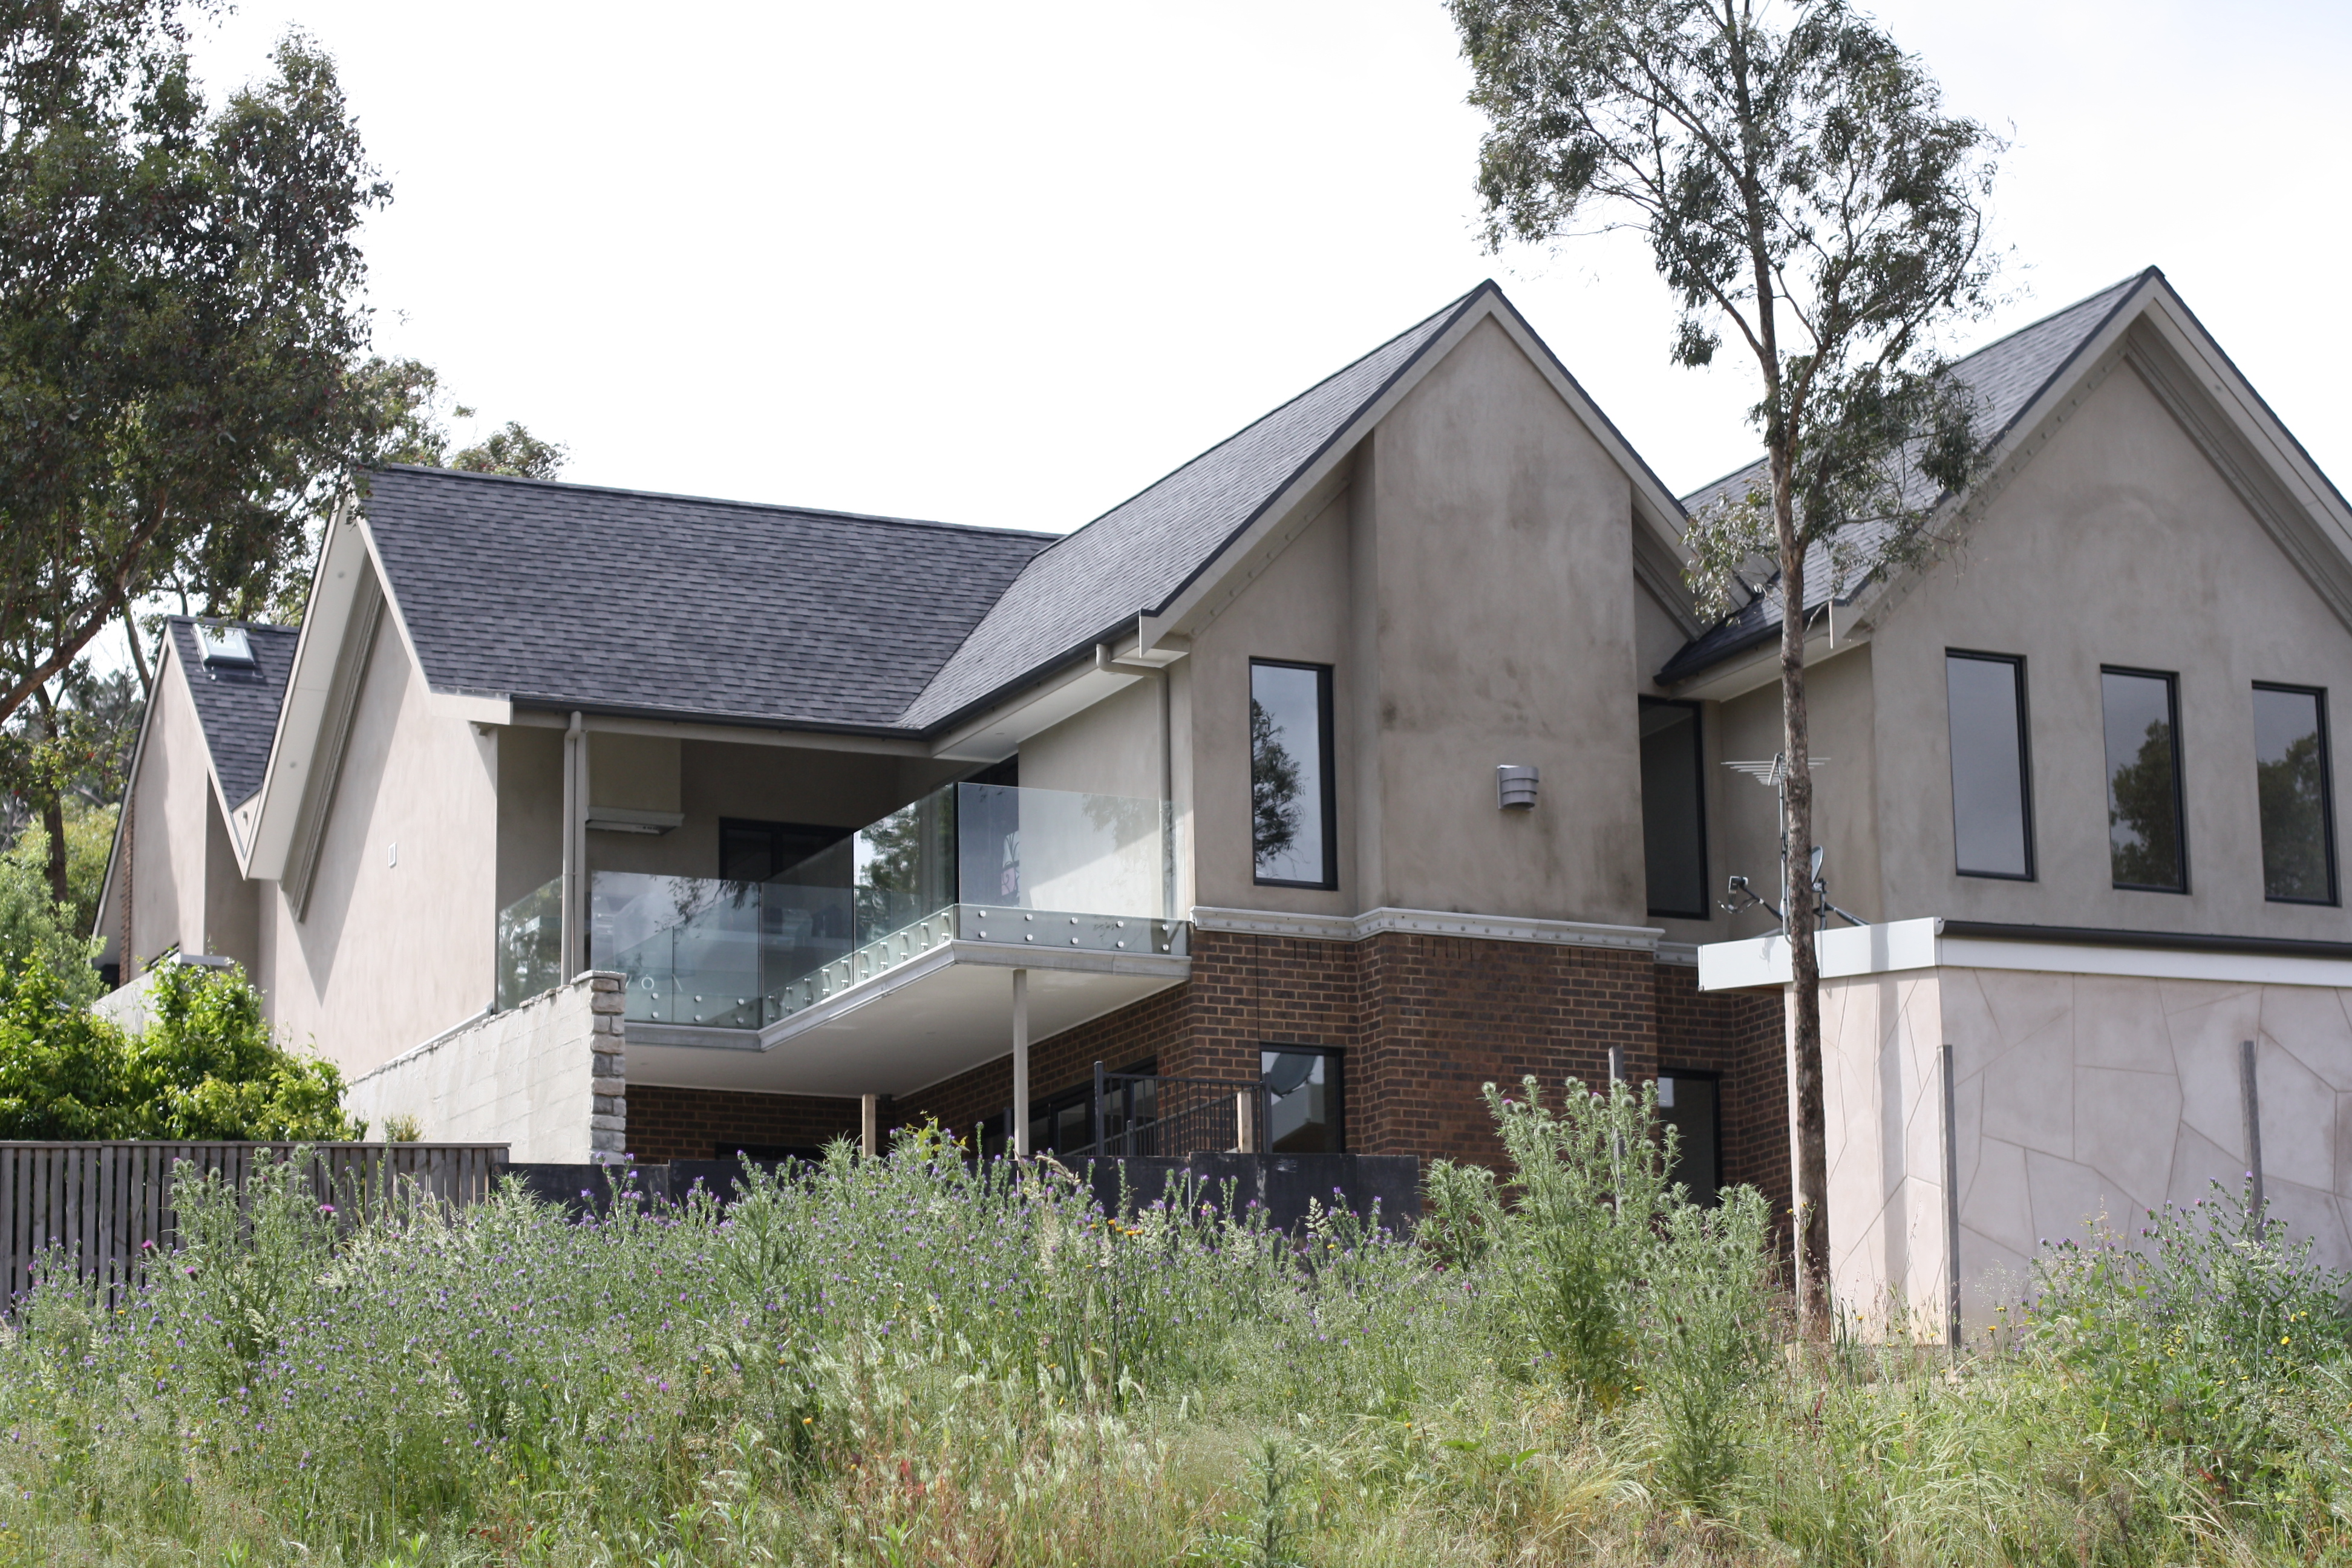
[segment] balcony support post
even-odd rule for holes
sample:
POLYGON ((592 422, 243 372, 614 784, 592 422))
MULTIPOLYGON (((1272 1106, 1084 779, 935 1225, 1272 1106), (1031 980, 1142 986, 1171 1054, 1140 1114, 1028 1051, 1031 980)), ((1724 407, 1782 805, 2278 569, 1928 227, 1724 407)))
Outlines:
POLYGON ((1032 1157, 1028 997, 1027 970, 1015 968, 1012 973, 1013 1000, 1013 1141, 1015 1158, 1024 1161, 1032 1157))
POLYGON ((556 980, 562 984, 587 967, 585 934, 587 907, 584 828, 587 803, 585 756, 587 745, 582 713, 573 711, 564 736, 562 756, 562 819, 560 958, 556 980))
POLYGON ((881 1153, 878 1103, 880 1097, 873 1092, 861 1095, 861 1145, 864 1155, 868 1158, 877 1158, 881 1153))

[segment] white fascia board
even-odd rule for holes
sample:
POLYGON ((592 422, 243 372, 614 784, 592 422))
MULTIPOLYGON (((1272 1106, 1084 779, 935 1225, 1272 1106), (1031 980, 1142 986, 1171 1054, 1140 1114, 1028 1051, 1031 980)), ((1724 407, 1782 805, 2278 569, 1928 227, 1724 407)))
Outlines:
MULTIPOLYGON (((1926 918, 1821 932, 1816 938, 1820 973, 1824 980, 1939 969, 1969 969, 2208 982, 2352 988, 2352 960, 2283 953, 2197 951, 2190 949, 1998 937, 1945 935, 1941 918, 1926 918)), ((1702 944, 1697 949, 1699 990, 1706 991, 1765 988, 1788 984, 1790 979, 1790 942, 1774 933, 1740 941, 1702 944)))
MULTIPOLYGON (((1777 683, 1780 678, 1780 640, 1776 627, 1774 636, 1731 659, 1667 689, 1676 700, 1724 701, 1777 683)), ((1803 646, 1805 667, 1810 670, 1870 640, 1872 628, 1850 605, 1840 613, 1837 639, 1833 648, 1827 616, 1808 628, 1803 646)))
POLYGON ((931 749, 931 754, 943 759, 985 763, 999 761, 1013 754, 1022 742, 1143 679, 1141 670, 1116 667, 1099 655, 1094 664, 1074 666, 1058 677, 1025 691, 945 737, 931 749))
POLYGON ((515 721, 513 702, 503 696, 428 689, 426 710, 436 715, 483 725, 510 725, 515 721))
POLYGON ((248 879, 277 880, 283 876, 335 676, 339 654, 352 623, 354 602, 364 581, 375 571, 363 521, 355 508, 346 503, 329 522, 270 750, 268 770, 256 799, 249 840, 240 847, 240 868, 248 879))
POLYGON ((1682 509, 1600 411, 1562 370, 1556 358, 1496 290, 1487 289, 1347 427, 1261 512, 1256 521, 1221 551, 1216 560, 1158 613, 1139 617, 1140 643, 1146 650, 1160 645, 1171 632, 1190 632, 1200 610, 1228 596, 1223 591, 1235 572, 1254 574, 1320 510, 1319 503, 1339 491, 1358 445, 1481 323, 1491 320, 1500 326, 1628 479, 1636 510, 1677 560, 1687 559, 1680 533, 1682 509))

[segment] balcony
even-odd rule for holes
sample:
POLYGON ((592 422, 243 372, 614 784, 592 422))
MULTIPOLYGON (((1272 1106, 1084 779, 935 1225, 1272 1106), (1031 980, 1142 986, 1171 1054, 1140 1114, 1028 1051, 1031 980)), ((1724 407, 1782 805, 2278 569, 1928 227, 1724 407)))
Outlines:
MULTIPOLYGON (((1188 926, 1172 916, 1170 814, 1161 801, 961 783, 932 792, 765 882, 747 882, 636 873, 593 872, 588 891, 589 965, 625 974, 633 1079, 647 1071, 689 1072, 693 1084, 824 1093, 902 1092, 1000 1055, 1010 1047, 1010 969, 1029 970, 1033 1027, 1041 1037, 1175 983, 1185 972, 1188 926), (713 1059, 712 1050, 748 1053, 732 1065, 713 1059)), ((500 1005, 551 981, 560 887, 552 882, 503 911, 499 920, 500 1005)))

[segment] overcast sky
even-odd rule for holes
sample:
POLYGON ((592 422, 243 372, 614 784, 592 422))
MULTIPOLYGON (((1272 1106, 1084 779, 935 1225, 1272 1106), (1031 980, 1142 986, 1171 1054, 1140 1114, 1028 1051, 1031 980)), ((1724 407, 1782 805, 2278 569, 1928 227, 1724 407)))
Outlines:
MULTIPOLYGON (((381 348, 431 362, 462 399, 567 445, 576 480, 1058 531, 1076 526, 1491 275, 1672 488, 1684 491, 1747 460, 1748 384, 1735 364, 1699 374, 1667 365, 1668 303, 1643 249, 1622 240, 1580 240, 1553 254, 1481 252, 1472 181, 1479 129, 1446 13, 1434 0, 1049 0, 1045 3, 531 5, 505 0, 251 0, 200 43, 201 68, 217 89, 260 74, 273 38, 298 25, 334 53, 369 147, 396 191, 366 236, 381 348)), ((1993 208, 2011 298, 1974 342, 2158 264, 2339 485, 2352 479, 2352 330, 2336 300, 2352 236, 2352 5, 2205 0, 1895 0, 1878 14, 1943 79, 1950 103, 2012 139, 1993 208)))

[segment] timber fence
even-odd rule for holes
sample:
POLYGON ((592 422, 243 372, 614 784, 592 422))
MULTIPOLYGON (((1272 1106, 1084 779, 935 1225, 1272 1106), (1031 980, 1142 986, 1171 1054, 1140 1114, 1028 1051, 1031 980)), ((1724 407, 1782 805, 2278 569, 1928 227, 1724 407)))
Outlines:
POLYGON ((302 1176, 317 1199, 351 1216, 397 1204, 467 1205, 487 1199, 507 1165, 507 1144, 342 1142, 309 1144, 253 1142, 142 1141, 67 1142, 0 1142, 0 1312, 11 1310, 44 1272, 69 1267, 108 1296, 140 1286, 151 1260, 170 1254, 177 1238, 176 1183, 216 1172, 226 1184, 244 1193, 257 1171, 306 1151, 308 1168, 302 1176))

